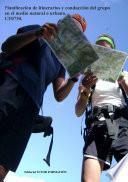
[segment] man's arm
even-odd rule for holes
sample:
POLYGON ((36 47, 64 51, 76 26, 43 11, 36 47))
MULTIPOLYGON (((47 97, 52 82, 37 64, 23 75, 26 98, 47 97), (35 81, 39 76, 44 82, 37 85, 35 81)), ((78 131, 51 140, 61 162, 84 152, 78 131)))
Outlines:
POLYGON ((82 115, 84 112, 86 108, 88 101, 89 98, 91 93, 91 89, 96 83, 98 79, 97 78, 92 72, 88 72, 82 80, 82 82, 79 86, 79 93, 77 99, 77 101, 75 107, 75 112, 78 117, 82 115))
POLYGON ((121 85, 126 94, 128 95, 128 72, 127 73, 125 73, 125 75, 122 74, 118 79, 117 81, 118 81, 119 85, 121 85), (126 75, 127 74, 127 75, 126 75))
POLYGON ((2 51, 6 53, 6 55, 10 55, 14 53, 16 51, 20 49, 26 45, 30 44, 30 43, 39 38, 43 38, 49 40, 49 39, 53 39, 55 34, 57 30, 57 26, 55 24, 47 23, 49 24, 45 24, 41 27, 39 27, 34 30, 33 30, 26 32, 17 34, 10 37, 2 44, 2 51))
POLYGON ((85 111, 88 101, 88 99, 90 95, 90 90, 89 90, 85 87, 82 85, 79 86, 79 91, 76 104, 75 107, 75 112, 78 117, 80 117, 85 111))
POLYGON ((69 94, 75 83, 76 82, 72 80, 74 79, 70 79, 70 78, 66 80, 64 80, 66 79, 62 77, 58 77, 53 83, 53 85, 54 95, 57 101, 59 102, 64 100, 69 94))

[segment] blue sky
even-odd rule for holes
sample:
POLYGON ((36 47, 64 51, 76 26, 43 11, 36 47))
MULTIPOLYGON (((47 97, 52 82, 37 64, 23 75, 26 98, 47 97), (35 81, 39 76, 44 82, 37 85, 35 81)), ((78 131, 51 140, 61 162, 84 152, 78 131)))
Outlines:
MULTIPOLYGON (((43 105, 43 109, 44 115, 49 115, 53 117, 54 135, 54 143, 51 158, 51 167, 47 167, 43 160, 47 152, 50 141, 50 137, 44 139, 42 134, 32 134, 25 152, 16 174, 20 176, 30 176, 37 179, 43 179, 47 182, 66 182, 80 182, 81 169, 82 157, 83 139, 80 132, 81 128, 81 123, 84 118, 85 117, 77 118, 74 112, 74 107, 76 100, 77 94, 78 82, 72 90, 72 91, 66 100, 61 103, 57 103, 54 98, 52 89, 51 85, 47 90, 43 105), (63 171, 63 169, 67 173, 55 174, 47 174, 43 171, 63 171), (23 171, 42 171, 39 173, 26 173, 23 171)), ((95 7, 96 5, 96 10, 65 10, 65 14, 79 13, 84 16, 87 22, 87 29, 85 33, 89 40, 94 43, 98 35, 103 33, 107 33, 114 37, 116 44, 117 49, 127 52, 128 50, 128 43, 127 39, 128 35, 128 21, 126 20, 128 16, 128 2, 125 0, 65 0, 62 1, 58 0, 30 0, 2 0, 0 3, 0 26, 1 24, 0 44, 9 36, 16 33, 17 28, 27 25, 34 24, 43 24, 46 22, 52 22, 56 23, 60 18, 63 18, 63 16, 54 15, 32 16, 23 16, 23 21, 5 21, 4 18, 5 6, 47 6, 70 7, 75 6, 80 7, 84 6, 91 7, 91 6, 95 7), (110 10, 97 10, 97 7, 110 7, 110 10)), ((101 182, 107 182, 109 181, 103 172, 101 179, 101 182)))

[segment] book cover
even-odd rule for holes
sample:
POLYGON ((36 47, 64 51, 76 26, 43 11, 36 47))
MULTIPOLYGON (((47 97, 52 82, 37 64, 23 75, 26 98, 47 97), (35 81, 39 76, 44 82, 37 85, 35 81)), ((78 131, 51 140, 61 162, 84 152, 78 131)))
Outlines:
MULTIPOLYGON (((43 108, 43 115, 49 116, 53 117, 54 137, 53 147, 51 155, 51 167, 47 166, 43 160, 47 153, 51 137, 51 136, 44 138, 42 133, 36 134, 32 134, 20 164, 15 174, 15 178, 17 182, 23 179, 32 182, 61 182, 80 182, 81 180, 82 153, 84 142, 81 133, 81 120, 84 126, 84 116, 78 119, 75 115, 75 105, 77 98, 79 83, 76 83, 67 99, 60 103, 56 102, 53 95, 52 84, 48 87, 44 97, 43 108)), ((38 24, 42 25, 45 23, 56 23, 67 15, 77 13, 81 14, 87 22, 87 27, 85 34, 90 43, 94 44, 98 36, 104 33, 110 34, 114 39, 116 43, 116 49, 120 51, 127 52, 128 50, 128 43, 127 39, 128 33, 128 23, 127 19, 128 15, 128 2, 124 0, 62 0, 64 1, 56 0, 9 0, 0 0, 0 45, 10 36, 16 34, 18 28, 28 25, 38 24)), ((104 172, 101 177, 101 182, 109 182, 109 181, 104 172)), ((7 182, 15 181, 11 174, 4 180, 7 182)), ((41 110, 39 114, 42 114, 41 110)), ((67 72, 67 77, 69 76, 67 72)))

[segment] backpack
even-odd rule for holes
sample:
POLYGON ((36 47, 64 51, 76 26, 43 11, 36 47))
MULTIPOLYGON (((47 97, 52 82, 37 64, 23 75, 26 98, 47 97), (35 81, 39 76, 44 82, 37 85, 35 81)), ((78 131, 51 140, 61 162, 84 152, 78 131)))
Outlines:
MULTIPOLYGON (((117 137, 119 125, 119 122, 113 122, 113 116, 117 117, 117 119, 120 115, 126 117, 128 110, 128 97, 125 92, 123 88, 120 86, 119 86, 122 91, 122 93, 126 103, 126 107, 123 109, 121 109, 121 113, 119 110, 117 113, 116 109, 117 107, 110 104, 110 105, 102 107, 103 108, 99 108, 97 107, 95 111, 92 108, 92 95, 95 89, 95 85, 92 89, 91 94, 89 98, 88 103, 86 108, 85 117, 85 123, 86 127, 84 131, 84 135, 85 135, 85 131, 90 127, 91 122, 96 116, 96 118, 99 117, 99 114, 103 114, 105 118, 105 121, 102 121, 102 124, 106 124, 105 125, 107 128, 109 137, 112 139, 116 139, 117 137), (113 112, 113 110, 115 114, 110 116, 109 113, 109 112, 113 112)), ((126 123, 121 123, 120 127, 121 126, 125 125, 124 126, 128 127, 128 124, 126 123)), ((95 124, 93 125, 98 126, 99 121, 98 123, 97 121, 93 123, 95 124)))
MULTIPOLYGON (((87 105, 85 114, 88 115, 90 115, 92 112, 92 95, 95 89, 95 85, 92 89, 91 94, 89 98, 88 103, 87 105)), ((123 96, 127 107, 128 107, 128 94, 127 96, 124 90, 121 86, 119 86, 122 91, 123 96)))
POLYGON ((44 116, 38 115, 34 118, 34 124, 32 129, 32 133, 39 133, 43 132, 45 134, 42 136, 46 137, 52 135, 51 140, 49 147, 48 152, 46 156, 46 158, 42 159, 48 164, 46 165, 50 166, 50 157, 52 149, 53 143, 53 127, 51 126, 52 122, 52 119, 53 118, 44 116))
POLYGON ((125 100, 126 105, 128 108, 128 95, 127 95, 121 85, 120 88, 122 91, 123 96, 125 100))

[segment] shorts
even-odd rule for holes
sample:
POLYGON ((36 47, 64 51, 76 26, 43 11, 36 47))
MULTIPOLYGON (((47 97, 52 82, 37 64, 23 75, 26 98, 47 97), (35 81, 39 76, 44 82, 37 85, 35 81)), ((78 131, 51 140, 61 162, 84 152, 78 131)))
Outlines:
MULTIPOLYGON (((107 133, 107 129, 106 125, 92 125, 88 130, 84 138, 85 140, 85 145, 83 149, 83 151, 84 157, 96 159, 103 162, 104 164, 104 170, 109 169, 112 161, 112 159, 113 155, 117 162, 121 160, 128 152, 128 127, 119 125, 118 135, 116 139, 114 140, 109 137, 107 133)), ((119 123, 124 122, 128 122, 128 120, 122 117, 120 118, 119 119, 119 123)))
POLYGON ((7 169, 15 172, 19 164, 24 152, 29 139, 32 131, 32 127, 34 122, 34 117, 38 112, 38 110, 32 100, 24 90, 17 82, 17 81, 12 78, 8 75, 6 75, 4 83, 0 86, 0 165, 2 165, 7 168, 7 169))

